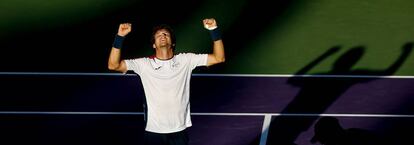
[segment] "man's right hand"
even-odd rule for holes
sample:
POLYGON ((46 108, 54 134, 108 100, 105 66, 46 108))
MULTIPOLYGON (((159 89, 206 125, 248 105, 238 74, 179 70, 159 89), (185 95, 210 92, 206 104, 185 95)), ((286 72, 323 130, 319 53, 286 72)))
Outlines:
POLYGON ((123 23, 119 25, 118 33, 116 33, 120 36, 125 37, 131 30, 131 24, 129 23, 123 23))

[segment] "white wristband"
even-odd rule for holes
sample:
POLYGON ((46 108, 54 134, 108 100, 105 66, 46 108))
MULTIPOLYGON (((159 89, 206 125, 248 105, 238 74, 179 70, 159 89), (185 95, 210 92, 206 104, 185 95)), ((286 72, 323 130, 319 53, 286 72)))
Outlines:
POLYGON ((217 28, 217 26, 209 27, 208 25, 204 25, 204 29, 205 28, 209 30, 213 30, 217 28))

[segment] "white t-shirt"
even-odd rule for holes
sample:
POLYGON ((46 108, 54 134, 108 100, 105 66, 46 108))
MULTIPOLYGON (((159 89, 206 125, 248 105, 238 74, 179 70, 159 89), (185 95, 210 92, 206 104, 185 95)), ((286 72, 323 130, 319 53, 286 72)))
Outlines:
POLYGON ((128 70, 131 70, 138 74, 141 78, 146 98, 147 108, 147 122, 145 130, 150 132, 161 133, 171 133, 181 131, 192 125, 190 117, 190 105, 189 101, 190 87, 190 81, 192 70, 199 66, 207 65, 207 54, 181 53, 168 60, 160 60, 154 57, 148 57, 124 60, 128 70))

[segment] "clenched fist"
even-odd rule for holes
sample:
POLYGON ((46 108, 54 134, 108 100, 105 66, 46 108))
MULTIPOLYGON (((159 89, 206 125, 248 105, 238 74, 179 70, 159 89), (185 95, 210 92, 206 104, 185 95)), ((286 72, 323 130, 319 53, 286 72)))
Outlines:
POLYGON ((213 29, 217 28, 217 24, 214 18, 206 18, 208 19, 204 19, 203 22, 204 27, 209 30, 213 30, 213 29))
POLYGON ((129 23, 123 23, 119 25, 118 33, 116 33, 120 36, 125 37, 130 31, 131 33, 131 24, 129 23))

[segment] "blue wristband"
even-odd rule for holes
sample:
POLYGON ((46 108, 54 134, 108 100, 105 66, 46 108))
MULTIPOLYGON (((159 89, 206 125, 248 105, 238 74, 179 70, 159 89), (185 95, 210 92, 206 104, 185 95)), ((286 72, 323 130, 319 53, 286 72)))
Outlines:
POLYGON ((123 42, 125 38, 126 37, 124 37, 117 35, 116 35, 114 40, 113 45, 114 48, 121 49, 122 47, 123 42))
POLYGON ((209 30, 211 38, 213 41, 216 41, 221 39, 221 34, 219 28, 216 28, 212 30, 209 30))

